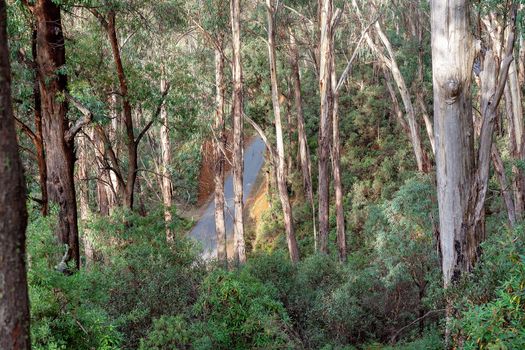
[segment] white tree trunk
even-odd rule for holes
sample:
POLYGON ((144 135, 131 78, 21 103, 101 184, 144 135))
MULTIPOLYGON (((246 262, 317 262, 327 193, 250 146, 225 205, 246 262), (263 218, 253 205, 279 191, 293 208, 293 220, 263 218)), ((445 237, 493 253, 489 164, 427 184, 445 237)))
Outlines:
POLYGON ((286 162, 282 126, 277 75, 275 46, 274 19, 275 10, 273 7, 272 0, 266 0, 268 28, 268 48, 270 68, 272 100, 275 124, 277 151, 277 179, 279 195, 281 202, 290 258, 293 263, 299 262, 299 253, 294 230, 292 210, 289 197, 286 180, 286 162))
POLYGON ((233 55, 233 65, 232 69, 233 77, 233 103, 232 107, 233 125, 233 169, 234 181, 233 185, 234 189, 234 245, 235 255, 234 260, 240 264, 244 264, 246 260, 244 233, 243 202, 243 109, 243 90, 241 55, 240 30, 240 0, 231 0, 231 19, 232 33, 233 55))
MULTIPOLYGON (((167 109, 165 103, 163 103, 161 108, 160 115, 161 126, 160 127, 160 136, 161 164, 162 190, 162 195, 164 210, 164 217, 166 228, 166 237, 167 241, 173 241, 173 233, 170 227, 172 219, 171 209, 172 205, 172 185, 170 169, 171 163, 171 148, 168 123, 169 124, 167 109)), ((161 93, 164 94, 168 87, 167 82, 164 78, 161 81, 161 93)))

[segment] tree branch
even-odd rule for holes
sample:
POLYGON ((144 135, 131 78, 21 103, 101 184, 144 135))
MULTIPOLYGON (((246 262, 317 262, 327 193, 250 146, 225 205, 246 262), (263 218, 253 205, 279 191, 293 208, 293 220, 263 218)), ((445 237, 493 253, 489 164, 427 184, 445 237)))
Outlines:
POLYGON ((155 120, 156 120, 161 111, 165 98, 170 90, 170 86, 169 82, 168 82, 165 89, 162 93, 160 102, 156 110, 151 119, 146 125, 141 132, 140 132, 135 141, 135 146, 139 146, 138 145, 143 137, 150 128, 155 120))
POLYGON ((36 143, 37 137, 30 127, 28 126, 18 118, 15 115, 14 118, 16 122, 20 127, 23 132, 31 139, 33 143, 36 143))
POLYGON ((68 142, 72 141, 75 136, 83 127, 91 122, 93 118, 93 113, 86 107, 76 99, 68 93, 66 91, 64 94, 67 99, 85 116, 79 119, 65 134, 65 140, 68 142))
POLYGON ((357 56, 358 51, 361 44, 365 38, 366 35, 371 26, 378 20, 378 16, 371 22, 370 22, 362 32, 359 40, 356 46, 352 55, 339 79, 339 80, 336 86, 335 93, 337 93, 340 89, 347 77, 351 70, 353 62, 357 56))
POLYGON ((268 150, 269 150, 271 162, 276 165, 275 159, 276 159, 275 153, 276 155, 276 151, 271 144, 266 136, 266 135, 261 127, 252 119, 245 114, 243 113, 244 118, 249 122, 258 133, 265 144, 268 150))

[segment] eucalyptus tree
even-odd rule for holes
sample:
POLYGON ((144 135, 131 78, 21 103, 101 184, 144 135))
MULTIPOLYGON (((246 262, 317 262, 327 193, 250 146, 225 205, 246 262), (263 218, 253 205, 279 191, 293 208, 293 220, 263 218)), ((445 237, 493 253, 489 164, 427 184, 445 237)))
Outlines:
POLYGON ((288 192, 286 178, 286 163, 282 124, 277 71, 275 41, 275 15, 278 9, 272 0, 266 0, 267 20, 267 28, 268 38, 267 42, 269 57, 271 88, 272 101, 275 124, 275 129, 277 149, 277 180, 279 195, 283 212, 287 243, 291 261, 295 263, 299 261, 299 253, 293 223, 292 209, 288 192))
POLYGON ((243 198, 243 133, 243 80, 241 56, 241 34, 240 19, 241 13, 240 0, 231 0, 230 4, 231 12, 232 42, 233 51, 232 68, 233 91, 232 102, 233 146, 233 166, 234 208, 234 248, 235 260, 242 264, 246 262, 243 209, 244 209, 243 198))
POLYGON ((68 246, 68 259, 74 261, 77 269, 80 263, 77 208, 74 178, 74 139, 76 134, 87 124, 91 121, 91 114, 85 114, 84 118, 79 118, 72 126, 67 116, 69 95, 67 89, 68 78, 65 67, 66 61, 64 37, 62 27, 62 19, 60 5, 50 0, 39 0, 34 3, 24 2, 33 15, 36 25, 36 60, 40 93, 43 130, 42 134, 46 153, 47 189, 50 202, 56 204, 59 209, 59 223, 57 229, 57 234, 60 241, 68 246))
MULTIPOLYGON (((471 271, 479 256, 481 242, 485 237, 485 217, 484 206, 487 192, 493 133, 498 105, 503 94, 513 53, 516 14, 514 6, 509 10, 510 30, 500 58, 497 53, 489 49, 484 52, 483 62, 480 73, 481 89, 481 126, 479 130, 479 144, 476 150, 474 146, 475 129, 473 124, 471 87, 474 61, 480 50, 480 43, 475 41, 469 23, 471 8, 470 2, 463 0, 455 0, 444 4, 433 1, 431 9, 435 139, 436 151, 437 192, 439 211, 440 233, 439 237, 441 250, 443 279, 445 288, 452 286, 465 274, 471 271)), ((447 307, 447 321, 453 315, 452 302, 449 299, 447 307)), ((447 336, 448 341, 450 329, 447 322, 447 336)))
POLYGON ((318 140, 318 192, 319 206, 318 204, 319 225, 318 248, 321 253, 328 253, 329 215, 329 189, 330 183, 329 158, 332 138, 330 133, 333 108, 333 101, 331 93, 332 85, 331 81, 332 77, 333 33, 332 35, 333 4, 333 0, 323 0, 320 4, 320 42, 319 65, 319 87, 321 103, 320 106, 320 118, 318 140))
POLYGON ((25 183, 22 166, 19 154, 11 100, 11 74, 7 33, 7 22, 6 3, 1 0, 0 5, 0 189, 0 324, 0 348, 7 350, 22 350, 31 348, 29 326, 30 322, 28 293, 25 258, 25 234, 27 222, 25 183))

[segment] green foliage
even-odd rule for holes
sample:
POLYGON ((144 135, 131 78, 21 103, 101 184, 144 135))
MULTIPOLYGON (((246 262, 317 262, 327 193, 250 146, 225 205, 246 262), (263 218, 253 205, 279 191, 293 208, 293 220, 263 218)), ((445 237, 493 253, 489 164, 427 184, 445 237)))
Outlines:
POLYGON ((523 244, 523 226, 519 226, 516 230, 516 234, 511 233, 498 239, 487 242, 484 246, 486 250, 481 263, 477 268, 472 279, 465 281, 466 296, 462 300, 461 306, 463 311, 456 321, 457 332, 465 336, 464 349, 520 349, 525 347, 525 308, 523 302, 525 294, 525 250, 523 244), (467 283, 477 278, 475 284, 467 283))
POLYGON ((68 349, 89 350, 93 349, 106 350, 118 350, 122 341, 122 335, 117 329, 116 325, 103 307, 107 298, 105 281, 99 272, 82 270, 71 276, 67 276, 55 270, 56 266, 64 253, 63 248, 56 244, 53 232, 55 219, 34 218, 28 228, 28 249, 29 263, 28 276, 31 307, 31 335, 33 349, 68 349))
POLYGON ((202 286, 201 295, 195 306, 195 311, 203 323, 203 333, 210 338, 214 348, 229 349, 268 348, 285 348, 292 347, 293 343, 288 331, 290 321, 283 306, 276 298, 276 291, 243 271, 237 272, 227 272, 220 269, 210 274, 205 280, 202 286))
POLYGON ((125 336, 125 346, 134 348, 148 331, 154 319, 166 314, 176 314, 190 305, 195 301, 195 294, 204 273, 203 266, 196 257, 197 253, 191 242, 177 235, 185 229, 186 222, 181 220, 174 222, 179 224, 172 228, 177 238, 171 244, 166 242, 164 223, 161 211, 156 211, 145 217, 118 212, 108 219, 93 222, 89 229, 98 234, 94 238, 95 247, 103 256, 106 264, 101 272, 103 280, 108 281, 108 299, 104 307, 119 326, 125 336))
POLYGON ((275 349, 296 348, 293 339, 289 333, 290 321, 285 309, 277 299, 275 290, 252 276, 245 269, 229 272, 220 269, 212 272, 205 279, 201 287, 199 297, 190 313, 192 321, 180 315, 172 317, 162 317, 156 321, 152 330, 141 344, 140 350, 169 349, 184 349, 189 347, 200 349, 275 349))

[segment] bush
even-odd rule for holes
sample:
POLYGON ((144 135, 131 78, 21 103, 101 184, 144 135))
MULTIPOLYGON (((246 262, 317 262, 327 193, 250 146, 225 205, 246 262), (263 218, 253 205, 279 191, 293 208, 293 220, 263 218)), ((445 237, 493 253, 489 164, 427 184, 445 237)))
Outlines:
MULTIPOLYGON (((506 259, 512 265, 505 274, 505 278, 495 290, 495 297, 487 303, 468 305, 456 322, 459 333, 465 335, 464 349, 525 349, 525 249, 521 246, 514 246, 506 259)), ((487 255, 482 268, 489 268, 495 265, 486 261, 495 256, 487 255)))
POLYGON ((98 271, 89 271, 82 270, 71 276, 67 276, 55 270, 55 266, 60 260, 65 250, 56 242, 53 231, 56 217, 50 218, 33 218, 28 228, 28 272, 29 292, 31 308, 31 328, 32 348, 37 350, 68 349, 89 350, 93 349, 106 350, 119 349, 122 337, 115 324, 102 306, 108 300, 104 280, 98 271))
MULTIPOLYGON (((145 217, 119 213, 92 223, 90 230, 97 232, 95 245, 103 257, 105 263, 101 271, 102 279, 108 281, 108 302, 102 305, 116 321, 125 337, 124 348, 136 348, 152 326, 153 320, 165 315, 175 315, 191 307, 197 298, 199 286, 205 274, 204 264, 197 258, 198 252, 191 241, 176 234, 182 231, 181 227, 174 227, 175 237, 173 242, 167 243, 162 212, 158 211, 145 217)), ((181 226, 186 224, 180 220, 181 226)))
POLYGON ((229 272, 222 270, 217 270, 211 273, 205 280, 201 289, 201 295, 195 306, 194 312, 201 324, 198 328, 200 343, 207 339, 211 344, 213 349, 273 349, 294 348, 294 340, 290 333, 290 320, 283 305, 277 298, 277 291, 259 281, 244 270, 229 272))

